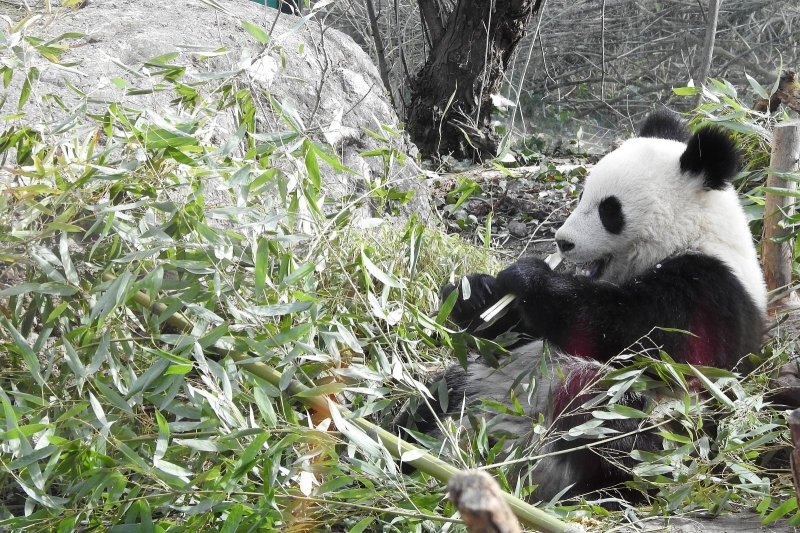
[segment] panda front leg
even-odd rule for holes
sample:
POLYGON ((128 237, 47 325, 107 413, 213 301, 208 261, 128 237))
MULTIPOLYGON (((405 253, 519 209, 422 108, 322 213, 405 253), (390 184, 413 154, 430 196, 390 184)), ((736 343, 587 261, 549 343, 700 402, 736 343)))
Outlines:
MULTIPOLYGON (((513 355, 496 368, 489 365, 477 354, 471 354, 466 369, 459 364, 452 365, 436 375, 428 385, 432 390, 434 398, 441 398, 440 387, 446 387, 446 406, 436 400, 429 403, 429 408, 422 408, 414 414, 406 408, 395 420, 394 425, 405 427, 413 421, 417 429, 428 434, 436 433, 438 419, 458 413, 462 406, 474 403, 482 399, 492 399, 502 403, 509 400, 509 385, 515 382, 520 375, 538 368, 542 353, 542 343, 520 340, 508 348, 513 350, 513 355)), ((499 291, 496 278, 487 274, 477 273, 466 276, 466 288, 463 278, 456 284, 446 284, 440 291, 442 303, 455 292, 459 294, 450 315, 451 321, 471 334, 490 340, 510 331, 520 331, 521 319, 516 307, 506 307, 506 312, 488 324, 479 316, 500 300, 507 293, 499 291)), ((545 412, 547 403, 546 398, 536 398, 531 401, 530 411, 545 412)))
MULTIPOLYGON (((465 401, 469 403, 474 399, 490 397, 496 392, 481 386, 481 379, 475 375, 492 374, 495 370, 485 364, 479 356, 471 355, 467 369, 457 363, 436 374, 428 384, 432 390, 434 399, 422 406, 413 402, 399 413, 392 423, 392 427, 414 427, 421 432, 433 435, 438 434, 438 421, 444 417, 451 416, 465 401), (446 404, 440 403, 440 387, 446 387, 446 404)), ((499 293, 496 287, 496 279, 490 275, 478 273, 466 276, 466 287, 464 281, 460 279, 457 285, 447 284, 440 289, 440 296, 443 303, 456 291, 458 295, 449 318, 459 327, 470 333, 490 340, 510 330, 520 322, 515 309, 487 327, 479 316, 498 301, 504 295, 499 293)), ((506 386, 505 395, 508 391, 506 386)))
POLYGON ((555 391, 552 387, 560 380, 560 370, 556 363, 542 360, 545 351, 542 341, 534 341, 516 347, 494 367, 488 364, 479 354, 471 353, 466 368, 458 364, 451 365, 434 377, 428 384, 432 394, 432 399, 411 409, 406 409, 395 421, 395 426, 414 427, 419 431, 438 437, 438 421, 444 418, 452 418, 458 427, 470 425, 468 410, 480 417, 484 416, 479 405, 482 400, 490 400, 508 406, 511 411, 516 407, 511 398, 512 391, 523 412, 518 415, 493 414, 486 416, 490 432, 524 436, 530 432, 533 421, 548 413, 550 401, 555 391), (442 393, 440 387, 444 387, 447 399, 441 403, 442 393))
POLYGON ((729 267, 714 257, 688 253, 665 260, 639 275, 620 284, 588 277, 554 272, 540 259, 524 259, 501 271, 495 280, 495 290, 503 295, 511 292, 517 296, 513 304, 520 322, 517 329, 533 337, 546 339, 566 353, 604 362, 627 350, 663 350, 678 362, 732 369, 745 355, 759 351, 763 331, 763 315, 729 267))
MULTIPOLYGON (((553 412, 549 418, 550 431, 545 444, 535 450, 534 454, 542 457, 526 472, 524 466, 514 477, 527 480, 536 487, 532 495, 534 501, 551 502, 558 496, 560 501, 572 501, 580 499, 618 498, 631 503, 640 501, 643 497, 640 492, 627 486, 626 482, 633 480, 632 470, 636 463, 630 454, 634 450, 653 452, 661 449, 662 439, 654 430, 642 430, 643 421, 635 419, 617 419, 604 421, 603 427, 611 431, 612 440, 582 437, 565 439, 564 435, 574 428, 593 419, 590 410, 580 407, 595 396, 594 392, 577 393, 567 405, 561 405, 563 391, 574 393, 570 384, 590 377, 593 381, 601 377, 601 367, 590 361, 576 364, 572 363, 564 380, 558 384, 558 391, 554 396, 553 412)), ((639 393, 628 393, 620 399, 619 404, 647 412, 650 400, 639 393)), ((614 508, 614 503, 606 505, 614 508)))
POLYGON ((451 284, 446 285, 439 291, 443 303, 454 291, 458 291, 458 296, 449 318, 459 327, 474 335, 491 340, 502 334, 516 329, 520 322, 520 317, 516 308, 508 308, 505 313, 489 323, 483 321, 479 316, 500 300, 506 294, 499 290, 496 278, 490 275, 478 273, 466 276, 466 283, 468 287, 468 293, 465 298, 466 288, 462 277, 457 285, 451 284))

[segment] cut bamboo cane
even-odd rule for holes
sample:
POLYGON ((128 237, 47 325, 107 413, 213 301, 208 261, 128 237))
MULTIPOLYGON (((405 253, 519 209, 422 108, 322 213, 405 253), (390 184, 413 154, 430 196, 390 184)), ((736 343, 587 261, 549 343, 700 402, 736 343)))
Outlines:
MULTIPOLYGON (((398 461, 406 454, 415 457, 405 462, 446 484, 459 471, 454 467, 361 417, 354 417, 349 410, 332 402, 324 395, 303 396, 298 398, 311 409, 328 417, 335 408, 337 415, 358 427, 372 438, 381 442, 398 461)), ((567 524, 553 516, 505 492, 501 496, 521 522, 545 533, 577 533, 584 530, 578 526, 567 524)), ((222 356, 229 356, 247 371, 279 388, 282 375, 277 369, 260 362, 251 362, 255 356, 215 345, 215 352, 222 356)), ((166 305, 151 300, 149 296, 142 291, 138 291, 131 296, 135 302, 157 314, 163 313, 166 309, 166 305)), ((182 313, 174 313, 165 320, 168 325, 187 334, 192 331, 193 325, 182 313)), ((295 380, 291 380, 285 390, 292 396, 307 392, 310 388, 295 380)), ((103 279, 110 282, 117 278, 105 272, 103 279)))
POLYGON ((493 319, 509 305, 516 299, 516 295, 512 294, 508 294, 504 296, 480 315, 480 317, 484 322, 488 322, 493 319))

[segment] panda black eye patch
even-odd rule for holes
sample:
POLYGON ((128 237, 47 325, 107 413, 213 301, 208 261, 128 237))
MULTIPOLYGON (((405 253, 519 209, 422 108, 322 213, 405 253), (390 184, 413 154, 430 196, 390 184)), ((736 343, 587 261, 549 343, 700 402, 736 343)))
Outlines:
POLYGON ((615 234, 619 234, 623 230, 625 223, 625 218, 623 214, 621 204, 616 196, 609 196, 602 200, 598 206, 598 211, 601 222, 606 230, 610 233, 615 234))

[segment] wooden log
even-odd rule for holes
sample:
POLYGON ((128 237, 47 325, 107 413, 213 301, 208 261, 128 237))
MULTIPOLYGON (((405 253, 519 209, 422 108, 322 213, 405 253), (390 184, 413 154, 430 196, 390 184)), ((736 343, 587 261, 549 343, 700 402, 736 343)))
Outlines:
MULTIPOLYGON (((448 482, 448 497, 457 507, 469 533, 521 533, 521 527, 502 490, 495 480, 486 472, 479 470, 466 470, 454 474, 448 482)), ((547 530, 563 533, 585 533, 584 528, 578 524, 564 524, 563 528, 547 530)))
MULTIPOLYGON (((772 291, 788 287, 791 283, 793 252, 793 241, 789 238, 790 232, 780 224, 785 216, 793 213, 795 198, 791 196, 768 191, 765 195, 764 222, 764 231, 762 243, 762 263, 768 290, 772 291)), ((770 167, 779 173, 800 171, 800 119, 778 123, 774 129, 770 167)), ((767 188, 783 189, 791 193, 797 191, 797 182, 786 179, 777 173, 770 173, 767 178, 767 188)), ((776 303, 776 307, 795 306, 798 302, 797 295, 791 292, 776 303)))
POLYGON ((485 472, 477 470, 467 470, 452 476, 448 484, 448 498, 456 505, 470 533, 521 533, 521 528, 515 516, 502 499, 502 491, 499 486, 491 476, 485 472))

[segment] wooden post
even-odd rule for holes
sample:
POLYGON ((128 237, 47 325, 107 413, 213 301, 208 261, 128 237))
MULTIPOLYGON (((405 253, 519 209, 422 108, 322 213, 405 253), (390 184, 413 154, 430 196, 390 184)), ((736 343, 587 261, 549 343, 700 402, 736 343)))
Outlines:
MULTIPOLYGON (((764 233, 762 243, 762 263, 768 290, 772 291, 790 286, 792 273, 793 247, 792 239, 787 239, 791 232, 780 226, 785 214, 790 215, 794 209, 795 198, 791 196, 781 195, 768 191, 765 195, 764 222, 764 233)), ((779 123, 774 127, 770 167, 779 172, 798 172, 800 168, 800 120, 792 120, 779 123)), ((767 178, 767 187, 784 189, 790 191, 797 191, 797 182, 785 179, 777 174, 769 174, 767 178)), ((797 294, 793 292, 776 303, 774 307, 793 307, 800 304, 797 294)))
POLYGON ((793 477, 794 485, 798 502, 800 502, 800 409, 796 409, 790 413, 789 424, 791 439, 793 447, 790 458, 791 469, 793 477))

